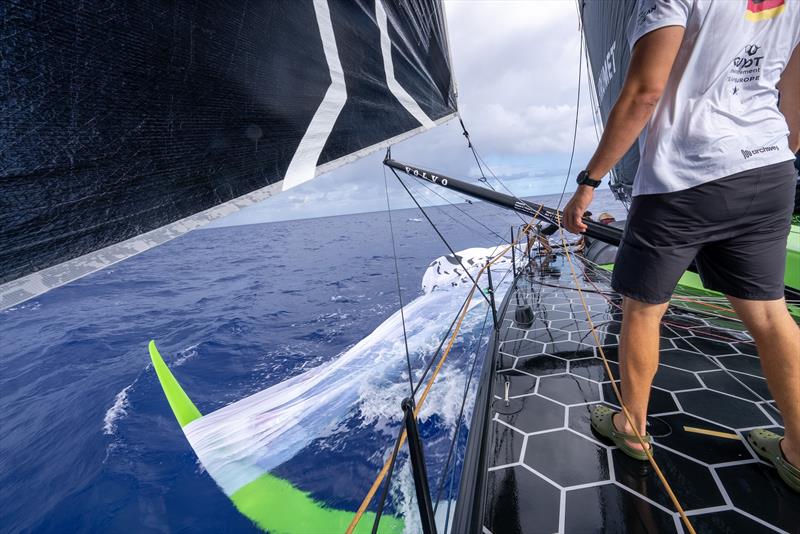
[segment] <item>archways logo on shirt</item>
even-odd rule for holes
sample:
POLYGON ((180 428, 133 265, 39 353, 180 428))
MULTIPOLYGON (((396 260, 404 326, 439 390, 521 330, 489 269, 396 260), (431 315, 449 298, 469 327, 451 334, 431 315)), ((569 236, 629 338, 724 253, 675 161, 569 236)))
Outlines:
POLYGON ((770 19, 775 17, 782 13, 785 8, 785 0, 748 0, 745 15, 746 19, 753 22, 770 19))

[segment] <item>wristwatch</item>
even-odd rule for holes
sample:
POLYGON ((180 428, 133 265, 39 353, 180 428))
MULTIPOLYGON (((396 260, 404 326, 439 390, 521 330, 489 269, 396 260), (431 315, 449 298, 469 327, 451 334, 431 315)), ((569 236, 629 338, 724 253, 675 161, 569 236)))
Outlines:
POLYGON ((596 188, 601 184, 601 181, 590 178, 588 170, 583 170, 578 174, 577 179, 577 183, 580 185, 587 185, 591 187, 596 188))

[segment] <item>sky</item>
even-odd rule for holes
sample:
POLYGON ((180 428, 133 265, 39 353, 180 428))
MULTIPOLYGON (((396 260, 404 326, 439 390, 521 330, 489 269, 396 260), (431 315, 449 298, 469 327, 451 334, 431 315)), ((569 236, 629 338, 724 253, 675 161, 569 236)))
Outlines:
MULTIPOLYGON (((561 192, 567 174, 576 114, 580 41, 576 2, 572 0, 446 0, 445 5, 453 65, 458 91, 458 107, 476 149, 492 170, 516 196, 531 196, 561 192)), ((224 226, 382 210, 387 207, 382 160, 385 152, 380 151, 218 221, 211 226, 224 226)), ((480 174, 456 119, 393 146, 393 159, 410 162, 458 178, 476 179, 480 174)), ((584 62, 575 157, 567 187, 569 192, 575 189, 574 177, 585 166, 597 143, 584 62)), ((412 202, 395 181, 388 184, 392 210, 411 206, 412 202)), ((444 201, 421 188, 417 188, 422 204, 438 204, 444 201)))

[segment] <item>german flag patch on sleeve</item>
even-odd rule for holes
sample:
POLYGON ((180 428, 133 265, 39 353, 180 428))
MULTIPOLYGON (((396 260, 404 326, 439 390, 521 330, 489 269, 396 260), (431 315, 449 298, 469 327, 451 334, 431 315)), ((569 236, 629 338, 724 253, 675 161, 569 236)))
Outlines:
POLYGON ((770 19, 775 17, 782 13, 785 8, 785 0, 748 0, 745 15, 746 19, 753 22, 770 19))

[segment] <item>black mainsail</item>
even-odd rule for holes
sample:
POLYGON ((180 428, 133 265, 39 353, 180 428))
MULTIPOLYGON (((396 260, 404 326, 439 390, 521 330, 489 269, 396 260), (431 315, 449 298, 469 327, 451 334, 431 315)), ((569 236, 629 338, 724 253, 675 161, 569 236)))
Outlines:
POLYGON ((455 115, 456 99, 442 5, 432 0, 409 0, 404 2, 300 0, 251 3, 244 6, 218 1, 200 3, 124 2, 109 6, 93 0, 76 9, 72 2, 54 1, 31 8, 14 3, 2 6, 2 48, 4 77, 10 87, 0 105, 3 116, 0 174, 0 309, 140 252, 232 211, 296 185, 455 115))

